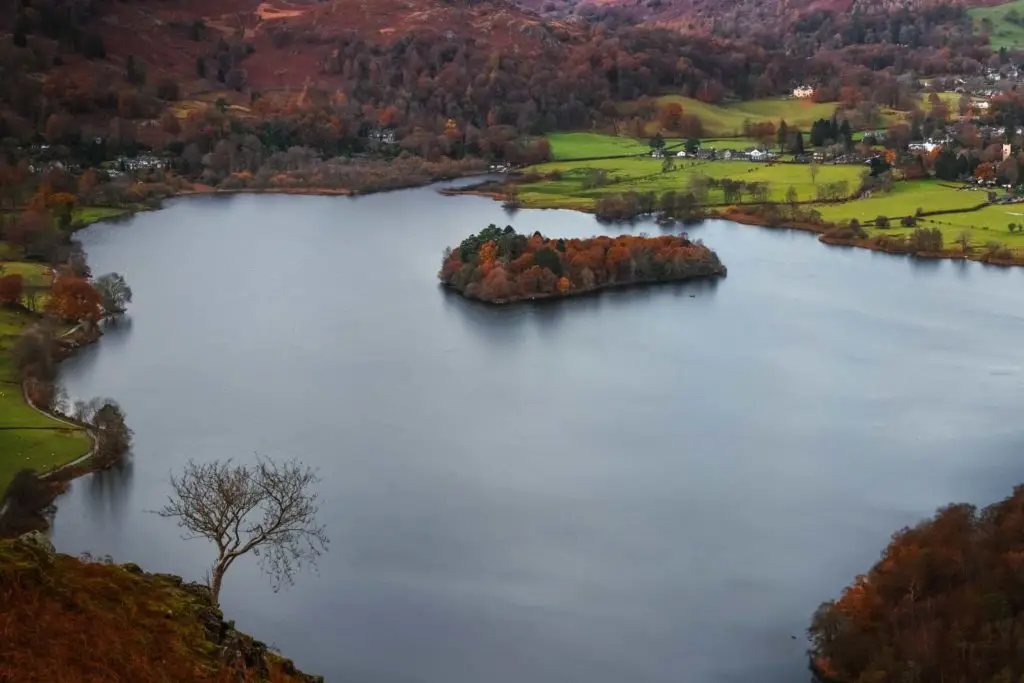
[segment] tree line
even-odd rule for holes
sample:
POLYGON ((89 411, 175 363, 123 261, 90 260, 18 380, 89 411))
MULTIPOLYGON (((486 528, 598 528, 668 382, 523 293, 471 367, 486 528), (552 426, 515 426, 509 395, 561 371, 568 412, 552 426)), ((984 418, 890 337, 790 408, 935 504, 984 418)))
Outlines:
POLYGON ((834 600, 821 604, 810 625, 812 668, 822 683, 850 683, 868 681, 969 681, 979 683, 1011 683, 1024 674, 1024 487, 1017 486, 1010 497, 982 509, 966 504, 953 504, 939 510, 932 519, 897 532, 879 560, 867 573, 859 576, 834 600))

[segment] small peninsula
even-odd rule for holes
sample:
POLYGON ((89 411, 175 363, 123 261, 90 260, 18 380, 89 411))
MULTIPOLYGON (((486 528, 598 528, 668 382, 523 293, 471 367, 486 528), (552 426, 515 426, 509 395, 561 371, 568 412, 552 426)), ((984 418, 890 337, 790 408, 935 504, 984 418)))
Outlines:
POLYGON ((479 233, 468 237, 456 248, 445 250, 439 277, 443 284, 470 298, 494 304, 504 304, 517 301, 576 295, 612 287, 723 276, 728 272, 713 250, 698 241, 692 241, 684 235, 670 235, 654 237, 625 235, 615 237, 597 236, 585 239, 550 239, 537 232, 528 237, 518 233, 510 226, 500 228, 492 224, 479 233))

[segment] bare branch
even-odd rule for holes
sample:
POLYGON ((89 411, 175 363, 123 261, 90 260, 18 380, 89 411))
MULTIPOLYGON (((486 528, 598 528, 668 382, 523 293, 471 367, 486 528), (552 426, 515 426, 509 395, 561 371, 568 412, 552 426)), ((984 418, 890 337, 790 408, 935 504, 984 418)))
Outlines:
POLYGON ((209 572, 214 601, 218 600, 224 574, 237 559, 247 554, 258 556, 261 569, 270 576, 275 591, 293 582, 296 572, 307 564, 313 564, 330 543, 323 526, 316 523, 319 507, 313 487, 319 480, 313 471, 293 459, 280 463, 258 456, 255 466, 235 465, 230 461, 203 463, 189 462, 181 474, 171 476, 172 493, 166 505, 155 513, 163 517, 176 519, 179 526, 186 531, 184 538, 204 537, 214 542, 219 553, 209 572))

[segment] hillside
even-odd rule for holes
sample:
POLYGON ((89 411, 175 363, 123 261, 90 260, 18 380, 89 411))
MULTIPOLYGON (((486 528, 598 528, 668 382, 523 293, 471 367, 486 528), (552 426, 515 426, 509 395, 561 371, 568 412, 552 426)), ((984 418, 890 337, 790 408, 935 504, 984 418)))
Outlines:
POLYGON ((175 683, 227 683, 237 681, 273 683, 322 683, 322 679, 296 671, 292 663, 269 652, 267 646, 235 630, 210 601, 208 589, 169 575, 147 574, 134 565, 115 565, 83 561, 55 553, 44 537, 34 534, 15 541, 0 541, 0 640, 0 681, 27 683, 175 683))
MULTIPOLYGON (((144 61, 150 78, 169 77, 178 81, 186 92, 206 90, 212 85, 197 75, 197 60, 209 60, 210 74, 237 66, 244 74, 244 84, 253 88, 340 84, 343 79, 328 64, 338 55, 338 41, 354 36, 387 49, 414 36, 436 40, 472 39, 479 47, 521 54, 535 54, 543 44, 553 44, 555 26, 505 0, 468 1, 464 0, 334 0, 317 3, 264 2, 260 0, 169 0, 127 3, 104 0, 93 0, 86 27, 102 39, 108 62, 121 69, 131 55, 144 61)), ((80 75, 96 77, 98 63, 79 59, 75 67, 80 75)))
POLYGON ((985 7, 977 7, 969 11, 969 15, 975 23, 976 29, 982 34, 988 36, 989 42, 993 49, 1019 49, 1024 46, 1024 2, 1016 0, 1012 2, 985 7))
MULTIPOLYGON (((901 9, 913 11, 952 3, 947 0, 682 0, 581 0, 521 0, 521 4, 551 17, 564 16, 574 13, 593 14, 612 9, 636 21, 673 25, 692 30, 710 29, 767 22, 772 25, 793 23, 798 17, 820 13, 847 14, 851 13, 870 14, 885 13, 901 9)), ((1000 0, 969 0, 963 4, 970 7, 998 5, 1000 0)))

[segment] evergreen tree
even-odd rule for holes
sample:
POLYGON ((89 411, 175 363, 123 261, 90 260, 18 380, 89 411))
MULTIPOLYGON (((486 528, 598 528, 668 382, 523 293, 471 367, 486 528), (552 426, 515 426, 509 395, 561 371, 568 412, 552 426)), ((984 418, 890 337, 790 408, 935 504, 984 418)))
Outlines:
POLYGON ((783 118, 780 122, 777 132, 777 141, 781 153, 785 153, 785 148, 789 139, 789 129, 786 122, 783 118))
POLYGON ((793 141, 793 154, 798 156, 805 154, 805 149, 804 144, 803 135, 802 131, 796 130, 793 141))
POLYGON ((851 127, 848 120, 844 119, 840 125, 838 134, 838 138, 847 149, 851 148, 853 143, 853 135, 851 127))
POLYGON ((960 174, 960 164, 957 156, 955 152, 948 148, 943 148, 935 160, 935 175, 939 180, 953 181, 957 180, 960 174))

